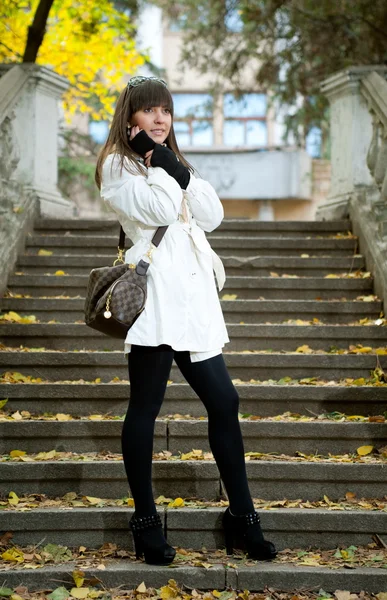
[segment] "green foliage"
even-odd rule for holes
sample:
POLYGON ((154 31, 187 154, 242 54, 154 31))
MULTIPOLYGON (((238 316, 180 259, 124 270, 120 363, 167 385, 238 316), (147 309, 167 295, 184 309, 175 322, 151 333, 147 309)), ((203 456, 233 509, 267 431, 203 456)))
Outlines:
MULTIPOLYGON (((303 145, 306 135, 314 125, 323 128, 323 146, 327 137, 328 103, 320 91, 320 84, 326 77, 340 70, 354 65, 383 64, 387 63, 387 3, 383 0, 319 0, 181 0, 177 3, 170 0, 156 0, 183 32, 184 40, 181 64, 183 68, 191 67, 203 74, 210 72, 213 76, 212 94, 221 91, 226 83, 229 89, 235 89, 237 97, 246 89, 247 70, 253 70, 253 84, 271 94, 273 107, 285 112, 286 138, 292 133, 297 143, 303 145)), ((326 156, 329 148, 322 151, 326 156)))

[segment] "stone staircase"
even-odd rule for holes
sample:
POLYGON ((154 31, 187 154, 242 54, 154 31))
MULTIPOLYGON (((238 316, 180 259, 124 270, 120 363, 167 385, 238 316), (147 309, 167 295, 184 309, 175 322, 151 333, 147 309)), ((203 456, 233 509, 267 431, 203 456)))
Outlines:
POLYGON ((120 432, 129 397, 127 364, 122 351, 124 342, 103 335, 83 325, 84 295, 90 270, 113 262, 119 229, 116 221, 46 220, 38 221, 1 300, 1 315, 35 316, 37 322, 0 321, 0 399, 9 399, 0 412, 0 535, 12 531, 12 544, 19 547, 47 543, 96 549, 110 543, 128 551, 105 559, 103 567, 77 559, 26 569, 24 564, 0 564, 1 581, 12 587, 22 582, 31 589, 56 588, 58 581, 71 584, 71 570, 80 566, 91 577, 97 577, 106 586, 164 585, 170 578, 198 589, 233 589, 264 590, 265 586, 288 591, 298 588, 379 592, 387 590, 387 449, 387 422, 387 386, 383 371, 387 370, 387 344, 381 300, 373 296, 372 278, 364 264, 348 222, 263 222, 226 219, 216 231, 206 235, 215 251, 222 257, 228 278, 220 295, 231 341, 225 348, 226 363, 238 389, 249 480, 266 538, 274 541, 280 553, 271 563, 245 561, 242 554, 225 557, 220 518, 227 502, 215 463, 209 453, 204 407, 174 365, 155 431, 153 482, 155 497, 184 498, 185 506, 173 508, 161 499, 158 505, 170 543, 179 548, 207 551, 207 563, 184 562, 182 553, 172 567, 154 567, 135 560, 128 520, 133 511, 120 451, 120 432), (346 547, 362 548, 362 561, 347 561, 346 547), (359 457, 357 448, 373 445, 373 452, 359 457), (7 504, 11 490, 19 496, 19 504, 7 504), (326 552, 332 563, 317 562, 326 552), (25 451, 23 456, 11 457, 11 450, 25 451), (53 253, 39 256, 40 249, 53 253), (58 454, 36 455, 56 450, 58 454))

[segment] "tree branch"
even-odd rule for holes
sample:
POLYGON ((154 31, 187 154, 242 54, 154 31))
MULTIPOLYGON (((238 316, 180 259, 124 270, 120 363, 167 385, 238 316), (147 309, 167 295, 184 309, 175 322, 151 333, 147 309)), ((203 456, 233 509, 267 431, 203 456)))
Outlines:
POLYGON ((45 34, 48 16, 54 0, 40 0, 31 26, 29 26, 26 46, 22 62, 25 63, 27 62, 32 63, 36 62, 37 55, 45 34))
POLYGON ((4 47, 8 52, 17 56, 20 58, 21 58, 21 54, 11 48, 5 44, 1 41, 0 40, 0 45, 4 47))

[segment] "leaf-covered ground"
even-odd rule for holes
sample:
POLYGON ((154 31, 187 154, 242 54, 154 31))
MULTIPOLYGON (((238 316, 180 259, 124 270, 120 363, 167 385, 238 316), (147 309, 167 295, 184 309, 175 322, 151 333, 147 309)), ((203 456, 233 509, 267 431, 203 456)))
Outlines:
POLYGON ((171 578, 166 585, 159 588, 146 587, 145 582, 141 582, 136 588, 130 589, 117 588, 107 589, 101 585, 96 586, 96 578, 88 578, 83 571, 77 570, 72 573, 75 587, 66 589, 63 585, 51 591, 43 590, 36 592, 29 592, 27 587, 21 585, 13 590, 5 587, 0 588, 0 597, 12 600, 64 600, 79 599, 120 600, 235 600, 364 600, 387 600, 387 593, 370 594, 366 592, 352 593, 348 590, 336 590, 332 595, 321 588, 315 592, 306 590, 298 590, 284 592, 267 586, 264 592, 258 593, 247 590, 237 590, 229 589, 221 591, 215 589, 210 591, 202 591, 183 585, 177 584, 175 580, 171 578))
MULTIPOLYGON (((51 543, 43 545, 43 543, 22 547, 12 543, 12 532, 6 532, 0 539, 0 572, 12 569, 38 569, 51 564, 61 564, 72 561, 80 568, 84 567, 105 569, 107 565, 106 561, 110 559, 122 559, 135 561, 135 553, 110 542, 106 542, 98 549, 87 548, 87 546, 69 547, 51 543)), ((364 546, 342 546, 326 550, 315 548, 306 549, 302 548, 287 548, 279 552, 275 559, 269 562, 280 564, 293 565, 300 568, 304 566, 313 567, 326 567, 332 569, 366 567, 387 569, 387 549, 379 542, 371 542, 364 546)), ((254 567, 258 562, 247 558, 243 550, 235 550, 232 556, 227 555, 224 549, 208 549, 204 547, 200 551, 184 548, 176 547, 177 552, 173 563, 174 567, 181 565, 198 567, 211 568, 215 565, 226 565, 230 568, 237 568, 241 566, 254 567)))
MULTIPOLYGON (((121 498, 102 498, 82 495, 72 491, 60 497, 53 498, 41 493, 24 494, 19 497, 15 492, 10 491, 7 497, 0 499, 0 511, 32 511, 36 509, 50 509, 55 508, 69 510, 73 508, 96 508, 111 507, 134 508, 134 501, 129 495, 121 498)), ((279 500, 269 500, 258 498, 253 498, 255 509, 260 510, 274 511, 284 509, 306 509, 310 510, 319 509, 334 511, 346 511, 350 510, 387 512, 387 494, 383 499, 359 497, 353 492, 347 492, 345 496, 333 501, 325 494, 320 500, 312 501, 300 499, 290 500, 286 498, 279 500)), ((193 509, 222 508, 228 506, 228 500, 211 501, 194 498, 168 497, 161 495, 155 499, 155 504, 164 508, 188 508, 193 509)))
MULTIPOLYGON (((357 449, 357 453, 348 453, 335 455, 330 453, 326 454, 307 454, 297 451, 294 455, 272 452, 245 452, 245 461, 259 460, 324 463, 348 463, 387 464, 387 446, 376 448, 372 446, 362 446, 357 449)), ((35 453, 28 453, 22 450, 16 449, 7 454, 0 455, 0 462, 10 462, 61 461, 122 461, 122 454, 107 451, 78 453, 53 450, 35 453)), ((174 454, 169 451, 164 451, 153 453, 153 461, 180 461, 184 460, 207 461, 214 461, 213 453, 194 448, 191 452, 174 454)))

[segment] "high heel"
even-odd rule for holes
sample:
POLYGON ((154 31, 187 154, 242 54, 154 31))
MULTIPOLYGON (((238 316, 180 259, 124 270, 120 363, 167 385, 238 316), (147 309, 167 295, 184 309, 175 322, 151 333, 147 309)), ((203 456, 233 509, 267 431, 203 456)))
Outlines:
POLYGON ((256 511, 238 516, 233 515, 228 507, 222 517, 222 523, 224 528, 225 536, 226 553, 229 555, 233 553, 234 542, 236 548, 246 549, 249 558, 259 560, 271 560, 277 555, 277 551, 273 543, 264 539, 260 524, 260 517, 256 511))
POLYGON ((176 550, 166 542, 162 532, 162 524, 160 517, 158 513, 139 518, 135 513, 130 520, 129 525, 133 534, 136 556, 136 560, 144 556, 145 562, 149 564, 160 565, 170 564, 173 560, 176 554, 176 550), (154 541, 146 537, 146 533, 155 528, 160 528, 161 537, 165 540, 160 544, 154 545, 154 541))

